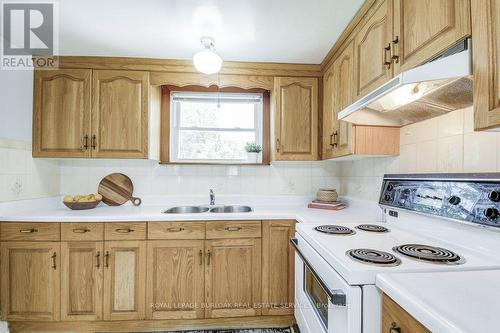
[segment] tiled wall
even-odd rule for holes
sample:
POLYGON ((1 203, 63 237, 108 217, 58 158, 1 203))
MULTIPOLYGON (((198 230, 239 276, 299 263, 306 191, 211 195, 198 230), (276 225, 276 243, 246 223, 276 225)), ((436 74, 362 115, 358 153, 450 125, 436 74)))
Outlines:
POLYGON ((132 160, 127 161, 119 160, 62 160, 61 165, 61 194, 91 193, 96 191, 100 180, 107 174, 115 172, 122 172, 130 176, 134 184, 134 195, 169 195, 173 194, 188 195, 206 195, 211 188, 218 194, 238 194, 247 195, 256 194, 279 195, 308 195, 316 192, 319 187, 339 187, 337 175, 338 164, 330 162, 276 162, 269 166, 212 166, 160 165, 156 162, 132 160))
POLYGON ((473 132, 473 113, 472 108, 468 108, 401 128, 401 153, 399 157, 362 159, 348 162, 341 162, 338 169, 340 192, 345 195, 373 200, 378 200, 378 196, 382 179, 383 173, 416 173, 469 172, 500 172, 500 132, 473 132))
POLYGON ((59 169, 59 164, 57 161, 42 159, 33 159, 31 156, 31 145, 23 141, 19 141, 0 139, 0 201, 10 201, 15 200, 37 198, 58 195, 60 190, 59 185, 60 178, 59 169))

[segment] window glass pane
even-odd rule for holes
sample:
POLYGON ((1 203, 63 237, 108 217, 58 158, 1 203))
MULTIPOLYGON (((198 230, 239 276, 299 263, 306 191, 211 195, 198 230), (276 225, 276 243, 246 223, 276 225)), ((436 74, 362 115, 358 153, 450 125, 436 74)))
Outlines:
POLYGON ((221 102, 219 108, 217 102, 202 102, 180 101, 180 127, 222 128, 229 128, 227 129, 242 128, 251 129, 255 127, 254 113, 255 107, 254 103, 239 103, 235 102, 227 103, 221 102))
POLYGON ((219 131, 207 131, 185 130, 180 130, 179 136, 178 158, 185 160, 215 160, 219 159, 228 160, 246 160, 246 155, 244 148, 245 144, 250 141, 256 141, 255 132, 219 131))

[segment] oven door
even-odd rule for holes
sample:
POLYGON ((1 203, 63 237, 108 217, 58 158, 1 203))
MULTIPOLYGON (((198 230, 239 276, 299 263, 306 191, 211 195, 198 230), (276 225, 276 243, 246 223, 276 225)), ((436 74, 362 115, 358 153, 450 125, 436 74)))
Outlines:
POLYGON ((361 288, 357 286, 349 286, 335 270, 298 234, 296 239, 292 239, 291 243, 296 250, 295 262, 296 266, 296 287, 295 294, 296 308, 295 313, 297 322, 302 333, 361 333, 362 317, 361 294, 361 288))

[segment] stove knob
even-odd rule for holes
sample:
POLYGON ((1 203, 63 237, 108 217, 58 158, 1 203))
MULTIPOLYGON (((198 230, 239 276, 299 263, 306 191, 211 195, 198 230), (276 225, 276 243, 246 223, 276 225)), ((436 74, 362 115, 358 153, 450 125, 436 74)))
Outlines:
POLYGON ((394 185, 390 184, 387 186, 387 191, 393 191, 394 187, 394 185))
POLYGON ((494 208, 488 208, 484 210, 484 216, 491 220, 496 220, 498 218, 499 214, 499 213, 498 209, 494 208))
POLYGON ((488 196, 491 201, 496 202, 500 202, 500 191, 496 190, 491 192, 490 192, 489 196, 488 196))
POLYGON ((390 201, 391 200, 391 196, 389 194, 385 194, 384 197, 384 201, 390 201))
POLYGON ((456 205, 460 204, 461 200, 458 196, 451 196, 448 201, 452 205, 456 205))

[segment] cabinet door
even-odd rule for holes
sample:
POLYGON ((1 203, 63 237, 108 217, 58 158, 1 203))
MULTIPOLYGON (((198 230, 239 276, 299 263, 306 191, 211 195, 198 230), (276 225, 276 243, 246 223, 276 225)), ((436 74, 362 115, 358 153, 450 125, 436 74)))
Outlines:
POLYGON ((382 332, 400 332, 423 333, 432 333, 415 319, 395 302, 385 294, 383 294, 382 327, 382 332))
POLYGON ((61 244, 62 264, 61 316, 63 320, 102 320, 102 308, 103 260, 103 242, 64 242, 61 244))
POLYGON ((294 310, 294 288, 295 262, 294 251, 289 242, 294 235, 295 231, 295 221, 266 221, 263 223, 262 256, 263 260, 262 265, 263 272, 262 277, 262 293, 263 315, 284 315, 293 314, 294 310))
POLYGON ((366 19, 362 24, 355 37, 355 96, 362 97, 392 78, 392 67, 390 61, 390 49, 392 38, 392 0, 384 0, 376 2, 369 12, 366 19))
POLYGON ((166 240, 162 241, 148 241, 147 278, 147 319, 187 319, 204 318, 203 304, 204 300, 204 240, 166 240))
POLYGON ((336 119, 336 113, 333 106, 335 96, 334 83, 335 73, 333 63, 325 72, 323 79, 323 106, 322 127, 323 125, 322 159, 329 159, 334 157, 334 135, 335 131, 338 131, 338 119, 336 119))
POLYGON ((316 78, 303 78, 275 77, 276 101, 275 126, 276 139, 275 146, 275 154, 276 160, 316 160, 318 157, 317 145, 318 147, 318 82, 316 78))
POLYGON ((205 287, 207 308, 205 310, 205 318, 212 318, 246 316, 256 316, 261 314, 260 304, 261 286, 261 239, 226 239, 224 240, 216 240, 206 241, 206 272, 205 287))
POLYGON ((91 77, 92 71, 85 69, 70 69, 66 70, 35 70, 34 95, 33 157, 90 157, 90 151, 91 77))
POLYGON ((500 4, 500 0, 474 0, 472 3, 473 56, 474 92, 474 126, 476 130, 480 130, 500 127, 500 37, 500 4))
POLYGON ((410 69, 438 55, 471 34, 470 0, 394 0, 394 36, 392 44, 392 50, 396 74, 402 71, 410 69))
POLYGON ((96 70, 93 76, 93 87, 92 140, 92 156, 100 158, 147 158, 148 135, 147 131, 148 113, 149 77, 148 72, 130 71, 96 70))
POLYGON ((1 297, 2 319, 10 321, 57 321, 60 317, 60 244, 53 242, 4 242, 1 246, 1 280, 2 292, 1 297))
POLYGON ((111 241, 104 243, 104 318, 106 320, 140 320, 145 318, 145 293, 146 271, 146 241, 111 241))

